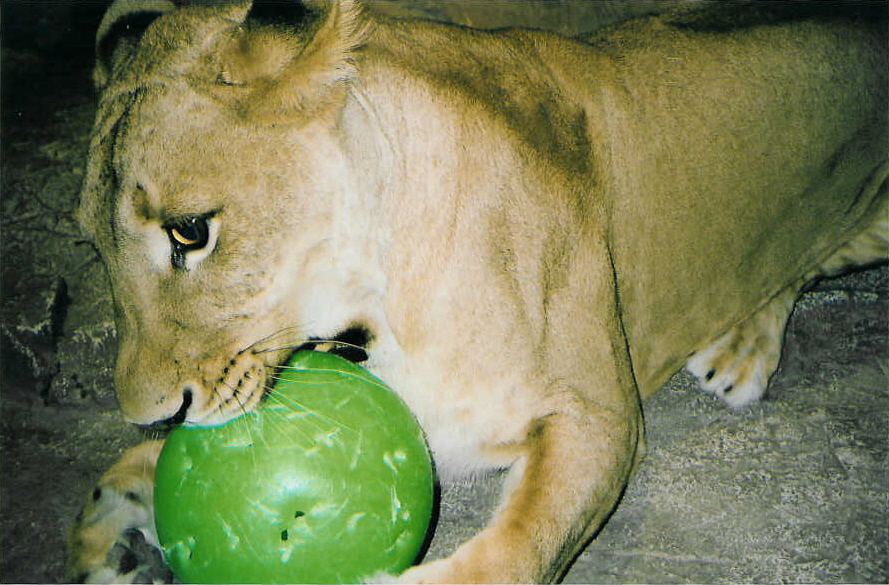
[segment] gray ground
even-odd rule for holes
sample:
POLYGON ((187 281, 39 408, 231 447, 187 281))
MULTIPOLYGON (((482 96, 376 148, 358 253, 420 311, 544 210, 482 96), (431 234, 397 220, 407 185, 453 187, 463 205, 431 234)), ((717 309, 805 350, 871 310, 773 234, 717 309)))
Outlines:
MULTIPOLYGON (((889 271, 885 267, 823 284, 801 300, 791 320, 784 357, 766 401, 740 412, 729 411, 711 397, 694 390, 688 377, 679 373, 645 404, 649 452, 614 516, 565 577, 571 582, 889 582, 889 301, 889 271)), ((81 3, 39 5, 5 1, 2 7, 2 251, 2 372, 0 433, 0 579, 4 582, 56 582, 62 578, 64 535, 98 475, 128 446, 140 440, 140 433, 122 422, 116 410, 109 380, 115 344, 107 287, 93 249, 80 238, 70 216, 81 180, 93 108, 87 78, 90 36, 102 11, 100 5, 81 3)), ((422 2, 412 8, 432 16, 485 26, 522 22, 575 32, 615 17, 615 2, 465 5, 422 2)), ((444 488, 441 516, 428 557, 444 555, 483 525, 494 502, 499 478, 493 476, 444 488)))

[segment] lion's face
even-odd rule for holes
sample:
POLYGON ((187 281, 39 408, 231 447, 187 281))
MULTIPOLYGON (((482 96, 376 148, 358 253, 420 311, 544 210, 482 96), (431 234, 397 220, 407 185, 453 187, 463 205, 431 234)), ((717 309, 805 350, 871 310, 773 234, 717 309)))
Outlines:
MULTIPOLYGON (((130 421, 146 424, 168 419, 207 423, 221 422, 259 403, 268 374, 300 340, 329 334, 352 318, 329 308, 343 279, 336 265, 336 207, 343 169, 328 108, 314 108, 310 117, 299 107, 269 122, 245 112, 243 94, 251 91, 250 83, 232 82, 226 55, 251 50, 249 33, 228 15, 216 19, 217 29, 206 36, 213 19, 195 10, 173 21, 157 20, 129 59, 114 71, 102 95, 79 212, 80 223, 91 234, 107 266, 115 302, 119 344, 115 381, 120 405, 130 421), (209 40, 200 50, 174 43, 188 37, 192 18, 209 40)), ((261 77, 265 91, 271 82, 261 77)))

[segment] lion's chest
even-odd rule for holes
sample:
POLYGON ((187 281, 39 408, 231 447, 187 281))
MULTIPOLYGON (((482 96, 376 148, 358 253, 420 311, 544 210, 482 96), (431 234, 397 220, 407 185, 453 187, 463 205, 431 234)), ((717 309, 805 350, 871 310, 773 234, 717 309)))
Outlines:
POLYGON ((490 468, 508 466, 517 456, 503 445, 521 443, 529 421, 534 415, 535 400, 527 385, 521 383, 517 370, 492 377, 479 369, 442 366, 439 360, 407 359, 372 369, 406 401, 423 428, 439 474, 446 479, 490 468))

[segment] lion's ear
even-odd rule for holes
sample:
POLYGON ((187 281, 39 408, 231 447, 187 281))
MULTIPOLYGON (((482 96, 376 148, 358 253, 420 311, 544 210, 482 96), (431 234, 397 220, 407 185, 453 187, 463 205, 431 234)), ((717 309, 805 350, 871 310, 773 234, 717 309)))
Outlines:
POLYGON ((96 62, 93 73, 93 79, 96 89, 101 90, 105 86, 115 65, 127 56, 131 54, 146 28, 158 17, 174 9, 175 5, 170 0, 115 0, 106 11, 98 29, 96 37, 96 62))
POLYGON ((328 102, 332 93, 331 89, 348 81, 354 72, 353 51, 363 43, 367 24, 358 2, 347 0, 335 2, 308 2, 303 5, 254 2, 244 21, 244 32, 238 43, 230 45, 237 50, 229 53, 219 81, 225 84, 248 89, 249 98, 239 100, 244 114, 253 117, 273 117, 295 112, 307 114, 328 102))

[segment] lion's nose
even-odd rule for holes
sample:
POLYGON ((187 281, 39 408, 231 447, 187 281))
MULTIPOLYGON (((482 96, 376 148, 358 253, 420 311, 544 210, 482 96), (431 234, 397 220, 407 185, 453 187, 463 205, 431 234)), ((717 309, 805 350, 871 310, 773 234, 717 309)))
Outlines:
POLYGON ((190 386, 186 386, 182 392, 182 400, 181 405, 175 414, 172 416, 154 423, 149 426, 167 428, 179 425, 186 420, 188 414, 188 410, 192 404, 193 398, 193 392, 190 386))

